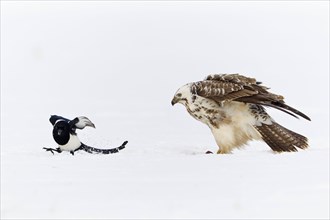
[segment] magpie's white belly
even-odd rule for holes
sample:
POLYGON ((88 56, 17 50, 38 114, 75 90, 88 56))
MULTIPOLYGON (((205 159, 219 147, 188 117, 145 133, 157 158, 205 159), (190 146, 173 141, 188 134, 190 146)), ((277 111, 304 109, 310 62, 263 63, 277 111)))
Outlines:
POLYGON ((81 145, 81 143, 77 135, 71 135, 70 133, 70 138, 68 143, 64 145, 59 145, 59 148, 64 151, 73 151, 80 147, 81 145))

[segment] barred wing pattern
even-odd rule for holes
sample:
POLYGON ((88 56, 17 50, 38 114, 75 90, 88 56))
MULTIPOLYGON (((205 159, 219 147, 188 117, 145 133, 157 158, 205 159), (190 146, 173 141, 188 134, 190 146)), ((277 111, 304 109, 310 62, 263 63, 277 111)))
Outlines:
POLYGON ((214 74, 206 77, 204 81, 200 81, 193 84, 192 91, 205 98, 208 98, 220 103, 228 100, 261 105, 275 108, 282 111, 295 117, 298 115, 310 121, 310 118, 301 112, 285 104, 283 96, 274 94, 267 91, 269 88, 263 86, 261 82, 256 81, 256 79, 247 77, 237 74, 214 74))

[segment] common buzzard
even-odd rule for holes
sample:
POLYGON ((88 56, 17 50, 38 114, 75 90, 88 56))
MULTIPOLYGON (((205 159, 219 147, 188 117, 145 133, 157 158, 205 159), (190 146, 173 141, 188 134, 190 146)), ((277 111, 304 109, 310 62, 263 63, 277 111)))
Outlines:
POLYGON ((284 127, 274 121, 266 112, 265 107, 272 107, 289 114, 295 117, 300 116, 310 121, 310 118, 301 112, 285 104, 283 96, 268 92, 268 88, 264 86, 253 78, 246 77, 238 74, 216 74, 207 76, 203 81, 189 83, 181 87, 176 93, 172 101, 172 105, 179 103, 183 104, 192 117, 204 123, 210 128, 219 148, 217 153, 222 154, 229 153, 235 148, 241 147, 251 140, 262 140, 266 142, 274 152, 288 152, 297 151, 297 148, 304 149, 308 147, 308 140, 307 138, 284 127))

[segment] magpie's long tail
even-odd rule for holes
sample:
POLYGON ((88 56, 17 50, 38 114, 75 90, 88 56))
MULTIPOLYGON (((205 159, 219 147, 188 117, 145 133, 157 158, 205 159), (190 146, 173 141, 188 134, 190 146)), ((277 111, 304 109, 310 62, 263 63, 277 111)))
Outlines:
POLYGON ((83 150, 89 153, 94 154, 108 154, 117 153, 121 150, 125 148, 125 147, 128 142, 129 141, 125 141, 121 146, 115 148, 109 149, 100 149, 88 146, 82 143, 82 144, 79 149, 82 150, 83 150))

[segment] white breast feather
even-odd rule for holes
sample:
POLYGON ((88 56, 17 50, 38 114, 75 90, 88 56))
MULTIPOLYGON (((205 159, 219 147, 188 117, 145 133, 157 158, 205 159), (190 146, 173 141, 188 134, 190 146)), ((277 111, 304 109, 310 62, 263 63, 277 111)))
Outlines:
POLYGON ((78 137, 79 136, 73 135, 70 134, 70 138, 68 143, 64 145, 59 145, 59 148, 64 151, 72 151, 80 147, 81 145, 81 143, 78 137))
POLYGON ((260 140, 261 136, 259 132, 252 126, 258 122, 255 118, 250 112, 247 105, 243 103, 236 102, 232 102, 229 104, 225 104, 223 108, 225 114, 231 118, 231 123, 227 124, 222 124, 217 128, 211 128, 213 134, 215 138, 218 145, 223 147, 235 145, 238 141, 238 140, 242 138, 246 135, 249 139, 253 139, 260 140))

